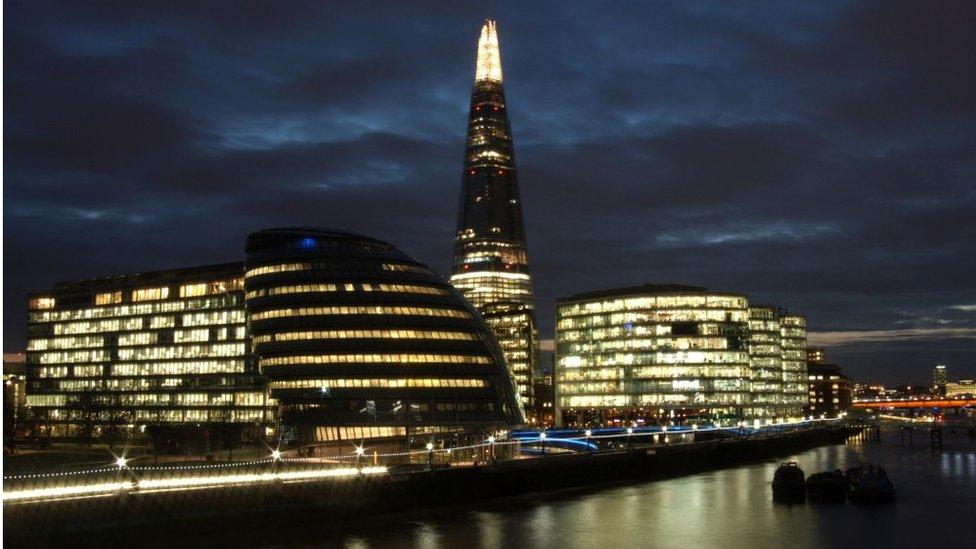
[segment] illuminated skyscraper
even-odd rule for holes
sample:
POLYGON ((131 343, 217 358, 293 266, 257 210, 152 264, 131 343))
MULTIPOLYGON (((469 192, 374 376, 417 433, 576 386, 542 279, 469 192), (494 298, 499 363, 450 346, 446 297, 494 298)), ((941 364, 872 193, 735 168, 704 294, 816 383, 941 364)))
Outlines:
POLYGON ((470 107, 466 152, 451 281, 479 311, 485 314, 496 333, 525 404, 531 405, 532 375, 535 367, 538 344, 532 289, 526 253, 526 243, 512 139, 504 91, 496 24, 489 20, 483 26, 479 40, 476 72, 470 107))

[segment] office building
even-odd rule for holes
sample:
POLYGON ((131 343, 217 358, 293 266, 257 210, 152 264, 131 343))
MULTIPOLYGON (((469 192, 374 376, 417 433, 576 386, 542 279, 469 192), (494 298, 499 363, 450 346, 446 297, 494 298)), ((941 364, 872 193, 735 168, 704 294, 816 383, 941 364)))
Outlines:
POLYGON ((27 404, 51 436, 86 439, 149 435, 161 445, 179 445, 196 436, 212 437, 215 429, 231 444, 242 437, 262 438, 274 423, 273 409, 266 397, 263 381, 249 352, 243 290, 243 263, 232 263, 107 277, 55 284, 53 290, 29 295, 28 332, 26 360, 27 404))
POLYGON ((933 372, 933 378, 932 391, 937 394, 941 394, 945 393, 948 380, 947 366, 943 365, 935 365, 933 372))
POLYGON ((254 347, 272 397, 279 401, 283 430, 292 431, 301 444, 406 443, 417 437, 424 443, 433 436, 468 435, 475 437, 524 422, 524 413, 512 378, 496 339, 474 308, 444 279, 388 243, 362 236, 324 228, 265 229, 247 238, 246 306, 254 347))
POLYGON ((838 365, 817 362, 808 364, 808 402, 805 412, 810 416, 834 418, 848 410, 852 402, 853 384, 849 377, 843 375, 838 365))
POLYGON ((824 348, 807 347, 807 363, 824 363, 826 360, 826 352, 824 348))
POLYGON ((784 403, 784 414, 788 417, 800 417, 808 403, 808 387, 807 356, 806 352, 807 342, 806 319, 800 315, 788 314, 784 309, 780 315, 783 377, 784 403))
POLYGON ((969 398, 976 397, 976 381, 969 379, 964 379, 957 382, 947 382, 945 385, 945 396, 951 398, 956 398, 965 397, 969 398))
POLYGON ((745 417, 751 401, 749 335, 750 310, 745 295, 713 292, 704 288, 674 285, 645 285, 634 287, 579 294, 557 300, 555 392, 557 425, 609 424, 616 422, 659 422, 672 419, 701 417, 731 419, 745 417))
POLYGON ((784 380, 782 344, 782 329, 780 321, 780 308, 765 306, 754 306, 749 309, 749 342, 751 399, 749 415, 757 418, 784 417, 787 411, 784 399, 784 380))
POLYGON ((524 404, 530 408, 534 373, 537 367, 538 341, 532 287, 528 264, 522 210, 511 131, 503 82, 497 31, 494 21, 487 21, 482 29, 479 41, 474 85, 471 97, 457 231, 455 238, 451 282, 486 318, 493 327, 515 377, 524 404))

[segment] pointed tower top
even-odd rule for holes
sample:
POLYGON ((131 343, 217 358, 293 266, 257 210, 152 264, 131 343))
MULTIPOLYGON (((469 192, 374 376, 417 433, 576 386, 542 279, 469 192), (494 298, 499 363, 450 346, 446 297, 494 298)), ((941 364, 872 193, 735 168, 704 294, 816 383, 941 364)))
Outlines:
POLYGON ((499 48, 496 25, 495 21, 487 19, 481 31, 478 47, 478 52, 475 82, 485 81, 502 82, 502 73, 499 48))

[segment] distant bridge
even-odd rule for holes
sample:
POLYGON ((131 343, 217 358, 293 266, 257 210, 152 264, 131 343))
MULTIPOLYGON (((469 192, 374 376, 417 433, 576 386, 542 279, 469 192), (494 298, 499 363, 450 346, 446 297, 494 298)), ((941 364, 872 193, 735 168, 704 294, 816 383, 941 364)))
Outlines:
POLYGON ((948 408, 959 408, 976 406, 976 398, 943 398, 941 399, 900 399, 857 401, 853 402, 852 407, 856 409, 879 408, 948 408))

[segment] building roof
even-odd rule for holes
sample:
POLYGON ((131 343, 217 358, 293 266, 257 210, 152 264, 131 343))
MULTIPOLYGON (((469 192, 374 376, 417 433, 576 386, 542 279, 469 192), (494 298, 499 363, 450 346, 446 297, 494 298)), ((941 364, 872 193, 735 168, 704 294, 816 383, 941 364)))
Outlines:
POLYGON ((121 287, 153 283, 157 281, 164 281, 170 283, 175 279, 187 279, 238 272, 243 275, 244 262, 231 262, 152 271, 104 276, 73 281, 63 281, 55 283, 53 291, 45 291, 31 292, 30 296, 41 296, 56 293, 84 292, 107 287, 121 287))
POLYGON ((688 295, 703 295, 701 294, 746 297, 745 294, 737 293, 711 291, 703 287, 675 284, 650 284, 601 290, 574 294, 570 296, 557 299, 557 303, 580 301, 603 298, 609 298, 625 296, 636 296, 665 294, 688 295))

